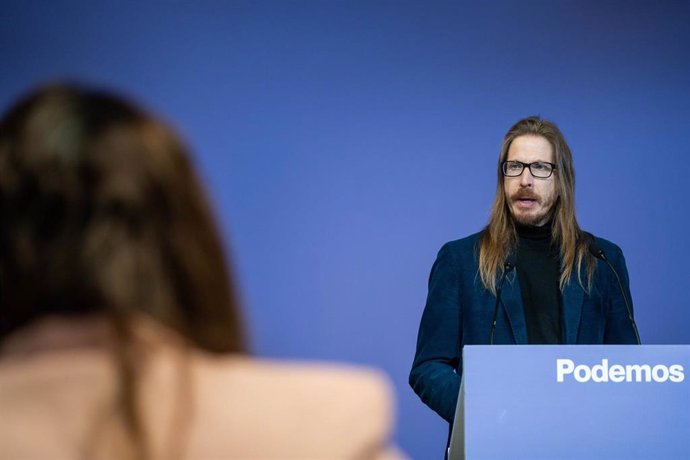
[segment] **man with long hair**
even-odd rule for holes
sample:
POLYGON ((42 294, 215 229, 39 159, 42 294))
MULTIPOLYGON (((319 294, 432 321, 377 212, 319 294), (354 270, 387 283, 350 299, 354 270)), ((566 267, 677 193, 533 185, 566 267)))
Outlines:
POLYGON ((453 421, 462 373, 461 348, 466 344, 569 344, 638 343, 637 331, 632 320, 632 307, 625 302, 630 296, 627 271, 622 251, 617 245, 580 230, 575 213, 575 177, 572 155, 563 135, 554 123, 537 117, 528 117, 517 122, 504 137, 497 166, 497 189, 489 223, 481 232, 445 244, 439 252, 430 274, 428 295, 419 330, 416 353, 409 379, 413 389, 428 406, 449 422, 453 421), (622 290, 613 271, 605 265, 609 261, 621 279, 622 290))

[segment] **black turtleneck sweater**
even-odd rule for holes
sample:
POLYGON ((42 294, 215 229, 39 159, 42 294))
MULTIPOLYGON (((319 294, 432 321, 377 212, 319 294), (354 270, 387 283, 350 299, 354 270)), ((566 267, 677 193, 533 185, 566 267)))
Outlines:
POLYGON ((558 248, 553 245, 551 239, 551 223, 539 227, 516 226, 518 239, 516 266, 524 309, 528 335, 528 344, 563 344, 562 333, 562 314, 561 295, 559 287, 560 261, 560 254, 558 248))

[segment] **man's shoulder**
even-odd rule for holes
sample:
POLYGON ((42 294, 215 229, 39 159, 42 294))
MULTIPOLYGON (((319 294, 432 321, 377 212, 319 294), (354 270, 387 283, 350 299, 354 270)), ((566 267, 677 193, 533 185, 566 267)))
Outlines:
POLYGON ((478 246, 483 231, 480 231, 465 237, 458 239, 446 242, 441 248, 440 252, 447 252, 455 254, 458 254, 470 252, 474 252, 478 246))
POLYGON ((615 243, 607 239, 591 234, 599 248, 608 256, 622 253, 622 249, 615 243))

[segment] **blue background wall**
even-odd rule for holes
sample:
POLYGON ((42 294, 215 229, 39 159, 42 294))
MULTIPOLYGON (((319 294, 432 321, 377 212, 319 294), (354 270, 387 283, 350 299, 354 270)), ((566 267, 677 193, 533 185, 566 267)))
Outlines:
POLYGON ((687 182, 690 171, 690 4, 686 1, 496 1, 492 2, 318 1, 95 2, 77 1, 3 1, 0 5, 0 104, 3 108, 30 86, 48 79, 69 77, 102 84, 131 95, 178 126, 196 154, 197 163, 212 196, 241 285, 253 349, 260 356, 338 360, 381 367, 391 376, 398 392, 397 442, 415 458, 439 458, 445 441, 446 424, 420 402, 406 385, 430 267, 441 243, 479 230, 486 221, 495 186, 495 163, 502 135, 515 120, 538 113, 559 123, 574 152, 578 176, 578 211, 582 226, 621 245, 627 257, 640 332, 646 343, 690 343, 687 263, 689 259, 687 182))

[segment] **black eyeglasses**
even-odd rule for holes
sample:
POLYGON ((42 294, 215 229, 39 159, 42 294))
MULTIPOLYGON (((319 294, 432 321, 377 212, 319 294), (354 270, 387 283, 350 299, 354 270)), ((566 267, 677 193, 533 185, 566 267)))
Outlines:
POLYGON ((539 161, 540 162, 526 163, 518 161, 504 161, 501 166, 503 175, 509 177, 519 177, 523 172, 525 167, 529 168, 529 170, 532 176, 538 178, 547 178, 551 176, 556 168, 556 165, 552 163, 539 161))

